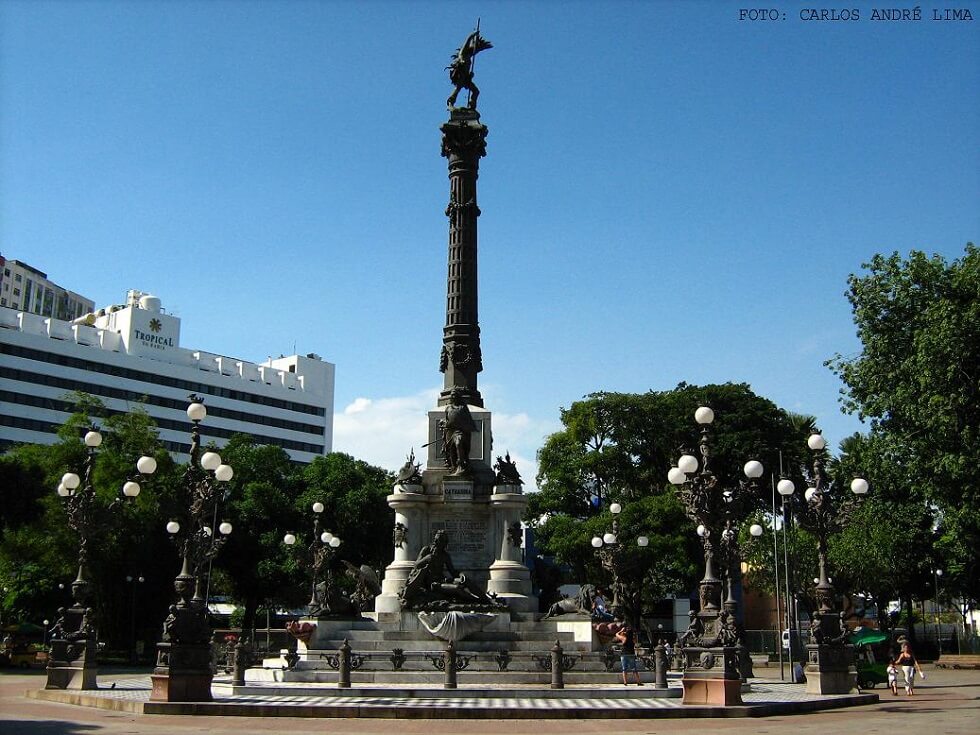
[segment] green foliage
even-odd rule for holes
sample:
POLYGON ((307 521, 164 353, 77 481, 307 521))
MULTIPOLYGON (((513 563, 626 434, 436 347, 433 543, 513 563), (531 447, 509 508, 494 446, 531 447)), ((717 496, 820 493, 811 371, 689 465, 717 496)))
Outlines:
POLYGON ((850 521, 833 540, 829 552, 832 569, 836 571, 835 584, 846 579, 850 590, 868 593, 883 611, 890 601, 896 599, 909 600, 928 586, 931 576, 932 516, 924 506, 889 500, 872 495, 859 507, 850 521))
POLYGON ((6 531, 37 520, 43 512, 41 500, 50 490, 45 481, 44 468, 37 457, 33 457, 23 451, 20 456, 10 455, 0 456, 0 539, 6 531))
MULTIPOLYGON (((695 448, 699 435, 692 415, 698 406, 710 405, 717 415, 712 427, 713 469, 725 485, 742 478, 742 465, 751 458, 761 460, 769 472, 778 472, 781 451, 785 468, 800 468, 806 435, 793 423, 792 416, 756 394, 745 384, 694 386, 682 383, 672 391, 638 394, 596 393, 560 412, 564 429, 548 437, 538 456, 540 493, 533 496, 528 510, 532 518, 545 512, 558 512, 581 518, 590 517, 604 501, 629 501, 666 488, 666 472, 676 461, 682 447, 695 448)), ((766 493, 757 500, 764 508, 766 493)))
MULTIPOLYGON (((639 394, 595 393, 561 411, 563 429, 547 438, 538 455, 540 492, 529 496, 527 518, 536 524, 536 542, 540 548, 571 567, 577 579, 605 585, 589 539, 602 534, 612 526, 607 502, 622 503, 620 538, 633 540, 640 534, 650 537, 650 547, 641 553, 650 563, 630 566, 644 570, 634 583, 642 586, 648 601, 693 588, 703 563, 700 545, 673 488, 666 482, 666 474, 685 448, 693 451, 700 435, 693 416, 697 406, 710 405, 717 416, 712 426, 713 470, 729 486, 743 478, 742 467, 748 459, 759 459, 770 472, 778 472, 781 454, 789 475, 802 477, 803 448, 813 420, 787 413, 741 384, 695 386, 682 384, 672 391, 639 394)), ((769 507, 772 494, 768 482, 753 503, 758 508, 769 507)))
MULTIPOLYGON (((977 570, 975 550, 980 539, 980 339, 980 250, 968 243, 963 257, 948 264, 943 258, 914 251, 906 258, 876 255, 865 267, 868 273, 850 276, 848 294, 862 347, 860 355, 848 358, 838 355, 827 363, 846 383, 841 397, 845 410, 871 419, 873 438, 890 467, 879 465, 877 469, 901 480, 889 483, 894 500, 904 497, 916 502, 928 501, 940 514, 940 538, 934 547, 944 556, 933 561, 953 571, 945 580, 960 596, 975 601, 980 598, 980 575, 977 570)), ((877 488, 878 477, 868 473, 877 488)))
POLYGON ((71 605, 70 585, 77 572, 78 538, 68 525, 65 509, 54 490, 64 472, 84 473, 86 453, 80 436, 95 423, 104 437, 97 452, 92 478, 97 500, 93 507, 98 521, 89 543, 88 579, 92 585, 101 637, 111 645, 124 646, 132 638, 131 619, 137 618, 136 634, 152 642, 170 597, 169 581, 173 576, 173 552, 167 547, 159 506, 173 475, 173 461, 159 442, 152 420, 140 407, 124 414, 109 413, 97 399, 78 395, 75 401, 82 410, 71 417, 59 432, 60 441, 52 446, 26 445, 13 448, 1 458, 3 471, 19 478, 18 485, 33 502, 28 513, 19 514, 17 522, 2 530, 0 541, 0 578, 7 590, 2 600, 4 615, 16 615, 37 621, 56 618, 56 608, 71 605), (160 468, 135 501, 129 501, 110 510, 108 506, 119 497, 122 484, 136 473, 135 460, 144 453, 156 456, 160 468), (149 582, 136 593, 125 577, 143 577, 149 582))
POLYGON ((393 480, 387 472, 339 452, 317 458, 305 467, 294 465, 279 447, 257 445, 246 435, 235 435, 221 451, 223 460, 234 468, 236 474, 228 486, 228 500, 222 515, 234 524, 234 531, 214 564, 225 573, 228 593, 243 606, 242 624, 251 629, 260 605, 267 603, 292 608, 304 605, 309 598, 310 569, 303 553, 312 540, 312 504, 318 500, 326 506, 321 518, 321 530, 329 530, 344 541, 337 556, 358 565, 366 563, 378 569, 390 561, 391 512, 385 502, 393 480), (287 531, 297 535, 297 543, 291 549, 282 542, 287 531))
POLYGON ((382 568, 390 562, 393 513, 388 506, 386 499, 391 490, 394 477, 386 471, 343 453, 336 452, 314 459, 303 471, 304 491, 298 500, 298 508, 309 517, 309 510, 315 501, 323 502, 325 508, 322 519, 323 528, 341 537, 343 544, 338 555, 356 565, 365 564, 377 569, 382 568))
MULTIPOLYGON (((0 458, 0 581, 4 590, 0 602, 4 618, 55 619, 57 607, 71 605, 70 585, 77 571, 78 539, 68 526, 65 509, 53 490, 67 470, 83 475, 87 453, 80 437, 95 424, 103 435, 92 472, 98 526, 89 542, 88 573, 100 623, 100 637, 112 647, 127 648, 135 635, 150 644, 157 640, 167 607, 175 601, 172 583, 181 563, 163 528, 183 505, 182 467, 176 465, 159 440, 154 422, 140 406, 125 413, 111 412, 96 398, 76 393, 77 412, 59 429, 60 442, 50 446, 28 445, 13 448, 0 458), (136 475, 135 462, 144 453, 157 458, 157 473, 141 482, 142 491, 136 500, 109 506, 120 497, 121 484, 136 475)), ((281 541, 287 531, 309 535, 312 501, 319 500, 325 504, 324 525, 345 540, 340 557, 379 568, 390 561, 391 513, 385 500, 393 479, 383 470, 340 453, 319 458, 306 468, 293 463, 281 448, 256 445, 247 435, 235 435, 219 453, 235 469, 217 521, 230 520, 234 530, 213 564, 211 593, 227 593, 243 605, 243 615, 250 628, 260 604, 293 607, 305 604, 309 594, 309 571, 281 541)))
POLYGON ((233 531, 213 564, 223 572, 228 585, 227 593, 242 603, 245 627, 252 628, 259 604, 269 601, 294 607, 305 602, 300 591, 302 576, 282 541, 283 536, 299 523, 299 516, 294 509, 295 502, 302 490, 299 471, 284 450, 276 446, 256 445, 249 436, 236 433, 221 450, 222 461, 234 468, 234 478, 227 484, 226 497, 218 523, 225 519, 233 523, 233 531))
MULTIPOLYGON (((782 520, 777 518, 776 529, 772 528, 771 513, 759 512, 742 526, 739 539, 742 558, 745 563, 745 577, 749 587, 773 595, 784 595, 787 588, 787 560, 789 564, 788 588, 803 610, 811 613, 816 607, 812 581, 818 568, 816 539, 809 533, 792 522, 787 525, 784 533, 782 520), (763 535, 753 538, 748 529, 753 522, 763 526, 763 535), (779 586, 777 591, 775 570, 779 567, 779 586), (774 533, 776 542, 774 551, 774 533)), ((842 582, 833 573, 835 583, 842 582)))

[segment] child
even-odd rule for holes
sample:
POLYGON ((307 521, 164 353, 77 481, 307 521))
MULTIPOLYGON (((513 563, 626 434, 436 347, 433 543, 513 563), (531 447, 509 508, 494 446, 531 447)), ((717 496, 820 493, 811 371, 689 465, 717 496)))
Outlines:
POLYGON ((886 671, 887 675, 888 685, 894 695, 897 696, 898 692, 898 685, 897 681, 898 673, 898 668, 894 660, 890 660, 886 671))

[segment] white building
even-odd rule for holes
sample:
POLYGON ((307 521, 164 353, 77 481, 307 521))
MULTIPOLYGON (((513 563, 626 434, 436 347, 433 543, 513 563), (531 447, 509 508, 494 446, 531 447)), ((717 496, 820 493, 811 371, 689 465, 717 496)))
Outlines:
POLYGON ((0 256, 0 306, 64 320, 71 320, 94 310, 94 302, 49 280, 46 274, 27 264, 17 260, 8 260, 0 256))
POLYGON ((202 441, 223 446, 234 433, 249 433, 257 443, 279 445, 296 461, 306 463, 332 450, 334 383, 335 366, 314 355, 281 357, 258 364, 180 346, 180 319, 162 310, 159 298, 131 290, 125 305, 115 306, 68 321, 0 307, 0 448, 19 443, 55 443, 57 429, 73 412, 70 394, 78 390, 98 397, 110 412, 125 412, 139 404, 154 418, 166 447, 183 461, 189 449, 191 425, 185 412, 191 392, 203 397, 208 414, 201 426, 202 441))

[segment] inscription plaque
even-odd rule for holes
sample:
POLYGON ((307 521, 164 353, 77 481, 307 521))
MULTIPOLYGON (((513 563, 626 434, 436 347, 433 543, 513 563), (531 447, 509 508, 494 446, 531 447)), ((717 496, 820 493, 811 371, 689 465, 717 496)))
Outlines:
POLYGON ((473 499, 474 495, 474 487, 472 482, 468 481, 458 481, 444 480, 442 484, 444 499, 447 501, 469 501, 473 499))
POLYGON ((483 579, 488 575, 487 569, 494 559, 488 513, 478 512, 471 504, 461 505, 457 509, 441 512, 433 509, 430 521, 430 531, 433 536, 438 530, 444 530, 449 538, 449 552, 454 564, 459 571, 464 571, 475 579, 483 579))

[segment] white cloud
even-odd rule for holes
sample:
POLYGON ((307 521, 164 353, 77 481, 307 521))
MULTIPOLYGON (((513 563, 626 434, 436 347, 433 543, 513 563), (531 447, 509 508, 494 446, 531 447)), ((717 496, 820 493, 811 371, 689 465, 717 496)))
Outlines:
MULTIPOLYGON (((421 446, 427 442, 427 412, 436 406, 439 394, 437 387, 410 396, 383 398, 358 397, 334 416, 334 449, 392 471, 400 467, 413 447, 418 459, 424 462, 425 451, 421 446)), ((495 457, 509 452, 524 480, 526 490, 533 490, 537 471, 536 453, 547 435, 559 428, 557 422, 536 419, 525 413, 508 414, 493 411, 491 407, 495 457)))
POLYGON ((356 399, 344 409, 344 414, 347 415, 358 413, 365 411, 372 406, 372 401, 367 398, 360 397, 356 399))

